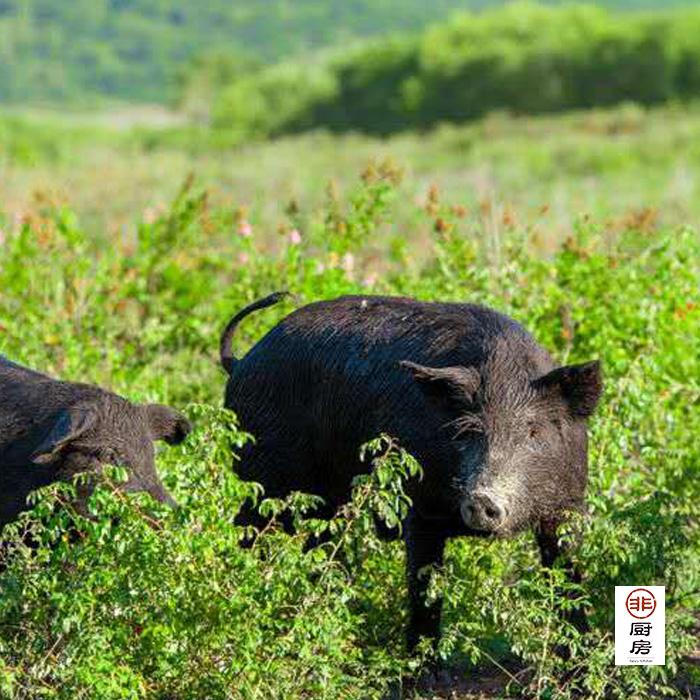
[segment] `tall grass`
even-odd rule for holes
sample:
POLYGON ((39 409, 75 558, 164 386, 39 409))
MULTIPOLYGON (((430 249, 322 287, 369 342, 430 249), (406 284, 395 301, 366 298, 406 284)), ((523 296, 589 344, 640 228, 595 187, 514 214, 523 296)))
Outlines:
POLYGON ((357 175, 369 161, 389 159, 405 174, 396 193, 403 205, 393 210, 391 233, 409 242, 414 257, 429 243, 429 228, 420 212, 430 186, 434 183, 451 203, 467 208, 465 226, 478 233, 487 219, 500 228, 505 220, 538 233, 532 242, 541 253, 553 250, 570 234, 572 219, 586 215, 604 223, 611 235, 633 224, 649 229, 685 224, 700 225, 700 120, 697 109, 670 108, 646 110, 629 104, 617 109, 574 113, 559 117, 513 118, 497 114, 465 127, 443 126, 427 134, 407 134, 383 140, 356 135, 336 137, 321 132, 264 143, 240 145, 220 140, 208 130, 141 128, 123 131, 99 127, 65 126, 59 116, 0 118, 0 209, 11 223, 47 206, 69 206, 79 217, 84 233, 105 240, 132 239, 139 221, 161 215, 187 176, 193 171, 217 208, 243 209, 255 220, 256 238, 270 247, 279 247, 278 227, 286 223, 289 207, 296 209, 298 222, 308 226, 325 205, 329 180, 341 198, 350 193, 357 175))

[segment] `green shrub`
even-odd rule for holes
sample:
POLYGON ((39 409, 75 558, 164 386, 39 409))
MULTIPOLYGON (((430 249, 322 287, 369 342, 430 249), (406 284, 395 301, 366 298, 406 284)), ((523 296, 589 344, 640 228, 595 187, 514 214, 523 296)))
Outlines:
POLYGON ((272 136, 283 132, 298 131, 312 126, 313 109, 316 104, 332 100, 336 88, 334 75, 323 66, 290 63, 275 66, 239 79, 224 91, 219 98, 213 117, 213 126, 233 125, 246 137, 272 136))
POLYGON ((501 109, 515 113, 541 113, 633 102, 646 105, 697 98, 699 86, 700 46, 697 41, 700 14, 694 9, 627 14, 607 12, 597 6, 577 4, 557 7, 529 2, 514 2, 494 10, 456 13, 447 21, 433 25, 416 38, 388 36, 320 60, 312 71, 307 63, 290 61, 254 72, 222 94, 216 110, 218 126, 261 136, 292 132, 313 127, 342 131, 354 130, 385 134, 417 127, 426 128, 445 121, 464 122, 501 109), (321 84, 317 77, 320 71, 325 76, 321 84))
MULTIPOLYGON (((397 211, 412 206, 395 197, 397 170, 388 163, 367 169, 360 184, 344 198, 331 189, 326 203, 293 238, 299 212, 290 206, 278 252, 267 252, 228 207, 219 209, 188 186, 159 218, 141 225, 135 238, 101 242, 86 236, 69 210, 45 207, 16 227, 8 224, 0 252, 0 349, 15 360, 61 377, 103 384, 136 400, 158 400, 185 407, 198 429, 183 446, 159 454, 159 470, 183 508, 169 513, 143 497, 121 497, 108 483, 93 497, 93 520, 52 506, 68 500, 71 484, 47 488, 33 511, 3 532, 5 570, 0 576, 0 693, 7 698, 127 698, 380 697, 420 673, 427 656, 407 659, 402 639, 406 613, 402 546, 378 541, 372 529, 372 510, 391 521, 407 507, 400 484, 417 466, 383 438, 373 475, 359 480, 352 503, 331 524, 331 543, 305 553, 304 534, 325 524, 304 522, 295 537, 269 527, 251 550, 239 547, 241 529, 232 523, 239 506, 256 488, 239 481, 230 468, 232 456, 246 438, 220 405, 225 380, 214 361, 219 331, 234 310, 274 289, 287 288, 298 294, 295 304, 349 293, 409 294, 420 298, 466 300, 493 305, 518 319, 563 362, 602 357, 606 379, 605 400, 591 424, 590 484, 586 514, 570 523, 564 536, 576 544, 575 559, 585 576, 580 587, 566 582, 558 568, 550 576, 540 568, 530 534, 505 542, 460 539, 449 544, 445 566, 433 576, 431 592, 445 594, 444 636, 438 653, 455 672, 477 674, 494 665, 522 669, 512 677, 512 691, 531 697, 641 697, 674 692, 693 642, 692 625, 699 606, 700 358, 691 341, 700 336, 700 237, 690 228, 651 233, 632 224, 616 237, 595 221, 574 222, 570 239, 547 260, 530 252, 530 232, 512 224, 498 232, 442 202, 435 188, 419 213, 431 234, 430 253, 407 264, 407 249, 396 242, 378 280, 365 279, 366 254, 391 237, 397 211), (655 669, 612 665, 613 586, 642 583, 667 586, 667 665, 655 669), (563 590, 589 605, 592 631, 583 637, 562 620, 563 590), (37 544, 33 550, 22 545, 20 534, 28 529, 37 544), (569 661, 552 652, 565 642, 573 652, 569 661)), ((249 319, 241 326, 240 346, 255 340, 293 305, 287 302, 249 319)), ((313 500, 299 495, 263 506, 273 515, 284 505, 300 516, 313 500)))

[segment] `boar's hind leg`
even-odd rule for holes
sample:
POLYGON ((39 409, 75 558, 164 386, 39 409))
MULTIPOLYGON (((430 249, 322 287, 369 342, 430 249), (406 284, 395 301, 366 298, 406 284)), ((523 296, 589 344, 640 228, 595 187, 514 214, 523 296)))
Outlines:
POLYGON ((410 618, 407 636, 408 651, 414 650, 420 638, 425 637, 437 642, 439 631, 442 604, 439 600, 426 605, 426 596, 429 580, 429 571, 424 570, 426 566, 442 564, 446 535, 440 525, 423 519, 413 510, 407 518, 405 526, 405 536, 407 559, 407 574, 410 609, 410 618))
MULTIPOLYGON (((568 579, 573 583, 579 584, 582 579, 580 572, 576 568, 567 554, 560 545, 557 534, 557 530, 561 522, 555 519, 540 521, 536 529, 536 537, 540 553, 542 565, 549 569, 553 567, 555 562, 559 559, 567 574, 568 579)), ((564 616, 579 632, 584 633, 589 631, 589 627, 585 612, 582 608, 574 608, 567 611, 564 616)))

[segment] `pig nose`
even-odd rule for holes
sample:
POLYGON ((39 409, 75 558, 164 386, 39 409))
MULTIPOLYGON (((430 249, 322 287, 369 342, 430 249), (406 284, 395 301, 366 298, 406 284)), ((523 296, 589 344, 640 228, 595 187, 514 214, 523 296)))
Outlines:
POLYGON ((467 526, 476 530, 487 531, 492 531, 496 530, 504 523, 507 516, 507 511, 504 505, 498 501, 494 495, 483 492, 475 492, 466 496, 462 502, 461 509, 462 518, 467 526))

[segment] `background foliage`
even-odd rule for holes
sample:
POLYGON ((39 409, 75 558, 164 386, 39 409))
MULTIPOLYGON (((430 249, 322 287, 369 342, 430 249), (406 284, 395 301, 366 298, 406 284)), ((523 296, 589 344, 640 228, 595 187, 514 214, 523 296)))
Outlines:
POLYGON ((321 127, 337 131, 355 130, 383 134, 414 128, 426 128, 441 122, 463 122, 497 110, 528 114, 605 106, 630 100, 645 105, 696 98, 700 91, 700 10, 689 9, 641 14, 612 14, 592 5, 568 5, 558 8, 529 3, 514 3, 485 13, 456 13, 449 21, 431 26, 422 35, 400 38, 380 38, 325 57, 281 64, 241 78, 215 97, 212 117, 214 125, 238 130, 248 136, 266 136, 321 127), (310 81, 300 79, 305 73, 314 76, 310 81))
POLYGON ((0 60, 7 69, 0 72, 0 100, 50 99, 57 100, 107 96, 145 101, 164 100, 171 96, 178 65, 204 52, 213 51, 250 55, 260 60, 271 60, 306 51, 314 47, 338 44, 346 40, 387 31, 415 29, 463 4, 463 0, 437 0, 428 6, 420 0, 405 0, 399 3, 391 0, 293 0, 278 0, 262 3, 256 0, 208 0, 199 4, 180 0, 73 0, 69 3, 50 0, 1 0, 0 5, 0 60))
MULTIPOLYGON (((65 3, 54 0, 0 0, 0 102, 46 101, 57 102, 116 98, 135 101, 161 102, 174 98, 188 63, 203 54, 227 55, 234 63, 246 65, 250 59, 267 62, 285 59, 326 47, 338 47, 342 56, 350 45, 371 35, 417 31, 457 10, 478 9, 502 5, 504 0, 438 0, 428 3, 418 0, 293 0, 276 0, 262 3, 256 0, 210 0, 197 4, 180 0, 74 0, 65 3)), ((612 9, 658 9, 658 4, 647 0, 602 0, 597 4, 612 9)), ((391 46, 383 51, 389 64, 384 70, 391 72, 393 60, 391 46)), ((693 5, 688 0, 666 1, 663 7, 693 5)))

